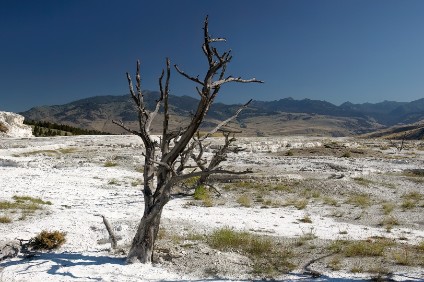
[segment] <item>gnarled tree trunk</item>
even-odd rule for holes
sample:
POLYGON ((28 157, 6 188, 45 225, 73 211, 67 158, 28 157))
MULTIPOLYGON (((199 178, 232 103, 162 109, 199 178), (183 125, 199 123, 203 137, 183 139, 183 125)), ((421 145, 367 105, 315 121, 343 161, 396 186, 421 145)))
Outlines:
POLYGON ((174 131, 169 130, 169 108, 168 104, 169 96, 170 60, 166 60, 166 76, 164 85, 163 81, 165 70, 159 78, 160 96, 153 111, 147 109, 141 89, 140 62, 137 62, 136 83, 136 91, 134 91, 131 76, 127 72, 127 77, 130 93, 138 111, 139 130, 133 130, 127 127, 121 122, 112 121, 131 133, 139 136, 143 141, 145 148, 145 160, 143 176, 144 180, 143 194, 144 198, 144 211, 126 261, 132 263, 136 262, 147 263, 151 262, 155 243, 159 228, 162 211, 166 203, 170 200, 171 188, 180 182, 193 177, 203 177, 216 173, 244 174, 251 171, 245 171, 235 172, 222 169, 216 166, 226 158, 226 153, 232 151, 229 145, 234 139, 230 139, 226 136, 225 145, 217 151, 212 159, 208 160, 202 155, 203 147, 202 142, 237 116, 248 103, 239 109, 234 116, 220 123, 211 131, 203 137, 196 135, 200 126, 222 85, 231 82, 249 83, 262 81, 251 79, 246 80, 239 77, 225 76, 227 64, 232 60, 231 51, 220 53, 212 44, 226 40, 222 38, 210 38, 208 30, 208 18, 206 17, 204 24, 204 40, 202 49, 207 59, 209 67, 203 79, 186 74, 175 65, 176 72, 197 84, 196 90, 200 97, 197 108, 190 122, 187 126, 174 131), (164 117, 160 142, 155 141, 150 132, 150 128, 153 120, 162 106, 164 117), (189 166, 188 160, 192 162, 189 166))
POLYGON ((162 211, 163 207, 162 207, 161 211, 149 219, 149 215, 143 217, 140 222, 135 236, 132 243, 130 250, 127 256, 127 262, 130 263, 139 262, 144 263, 148 263, 152 262, 153 256, 154 245, 156 240, 159 229, 162 211))

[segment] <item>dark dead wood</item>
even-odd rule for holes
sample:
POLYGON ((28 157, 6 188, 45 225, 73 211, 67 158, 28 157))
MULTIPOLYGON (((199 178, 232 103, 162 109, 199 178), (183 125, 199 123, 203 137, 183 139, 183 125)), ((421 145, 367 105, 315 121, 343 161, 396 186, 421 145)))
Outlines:
POLYGON ((255 78, 245 79, 238 77, 226 76, 227 65, 232 59, 231 50, 220 52, 213 44, 225 42, 224 38, 209 36, 208 17, 205 18, 203 30, 204 34, 202 49, 208 62, 208 67, 203 77, 189 75, 175 64, 174 67, 177 73, 196 84, 195 88, 200 97, 198 104, 192 115, 188 124, 176 131, 169 131, 169 94, 170 72, 170 60, 166 59, 166 70, 163 70, 159 78, 160 97, 157 101, 153 111, 149 111, 146 106, 141 88, 140 62, 137 60, 136 73, 136 87, 135 91, 131 77, 127 72, 127 80, 130 94, 137 108, 139 129, 136 131, 129 128, 121 122, 113 122, 128 132, 138 135, 142 139, 145 151, 143 152, 144 160, 143 183, 144 211, 135 235, 127 258, 127 262, 152 262, 153 248, 156 239, 163 207, 170 200, 172 187, 189 178, 198 177, 202 180, 213 174, 246 174, 252 172, 248 170, 236 172, 219 168, 220 163, 226 159, 228 153, 235 153, 243 150, 237 146, 232 145, 235 140, 234 135, 227 131, 223 130, 224 144, 214 151, 212 157, 207 157, 204 153, 209 144, 205 140, 237 117, 242 110, 247 107, 250 101, 244 105, 231 117, 219 123, 213 130, 202 137, 199 136, 199 129, 215 98, 224 84, 233 82, 244 83, 263 83, 255 78), (164 115, 159 145, 152 136, 150 127, 154 119, 160 112, 162 106, 164 115))
POLYGON ((18 255, 21 250, 21 245, 19 240, 12 240, 10 241, 0 242, 0 261, 1 261, 12 258, 18 256, 18 255))

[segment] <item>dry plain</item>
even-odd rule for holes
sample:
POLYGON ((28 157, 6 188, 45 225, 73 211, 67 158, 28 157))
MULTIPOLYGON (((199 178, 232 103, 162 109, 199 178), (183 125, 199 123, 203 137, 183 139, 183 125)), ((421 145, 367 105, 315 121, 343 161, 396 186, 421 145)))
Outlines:
MULTIPOLYGON (((58 230, 66 232, 67 242, 59 249, 0 261, 0 281, 123 281, 230 280, 234 281, 272 279, 287 281, 310 281, 313 276, 319 276, 316 281, 355 281, 369 279, 392 279, 396 281, 423 281, 424 275, 424 141, 407 141, 400 151, 400 142, 372 139, 313 137, 288 137, 238 138, 238 145, 246 148, 244 152, 230 156, 223 166, 236 170, 251 169, 253 173, 242 176, 218 176, 212 179, 213 189, 194 194, 186 189, 190 182, 175 188, 175 197, 164 209, 154 265, 125 265, 124 253, 130 242, 142 213, 142 144, 136 136, 81 136, 76 137, 5 139, 0 140, 0 202, 12 202, 21 197, 39 198, 45 203, 33 211, 21 209, 0 209, 0 216, 12 222, 0 224, 0 240, 29 239, 43 230, 58 230), (119 237, 119 250, 111 251, 100 215, 106 215, 119 237), (235 237, 236 244, 226 244, 224 240, 235 237)), ((212 147, 220 145, 220 138, 212 138, 212 147)))

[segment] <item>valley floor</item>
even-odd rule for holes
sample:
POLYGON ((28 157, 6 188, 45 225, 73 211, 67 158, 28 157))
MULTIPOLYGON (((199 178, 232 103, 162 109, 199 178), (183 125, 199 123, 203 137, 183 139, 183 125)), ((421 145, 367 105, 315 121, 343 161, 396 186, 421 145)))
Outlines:
MULTIPOLYGON (((321 274, 315 281, 357 281, 371 278, 392 279, 396 281, 424 281, 424 141, 408 141, 403 149, 389 141, 345 138, 282 137, 259 138, 240 138, 237 142, 247 150, 229 158, 224 167, 239 170, 250 168, 254 173, 240 177, 221 176, 213 179, 220 196, 213 190, 207 191, 203 197, 181 196, 182 188, 176 189, 176 197, 165 207, 154 265, 125 264, 123 252, 111 251, 101 215, 106 215, 120 238, 117 245, 124 250, 128 248, 142 214, 141 171, 143 162, 141 141, 135 136, 76 136, 72 137, 0 139, 0 202, 12 203, 20 197, 40 198, 43 202, 34 210, 0 208, 0 218, 6 219, 0 226, 1 240, 30 239, 43 230, 58 230, 66 232, 66 243, 59 249, 49 252, 41 252, 29 257, 22 255, 12 259, 0 261, 0 281, 176 281, 180 280, 215 281, 227 280, 240 281, 271 279, 286 281, 310 281, 312 272, 321 274), (270 243, 273 248, 255 255, 243 248, 239 249, 220 247, 211 243, 211 239, 218 230, 229 230, 241 236, 248 235, 270 243)), ((211 143, 219 144, 220 140, 216 137, 211 143)))

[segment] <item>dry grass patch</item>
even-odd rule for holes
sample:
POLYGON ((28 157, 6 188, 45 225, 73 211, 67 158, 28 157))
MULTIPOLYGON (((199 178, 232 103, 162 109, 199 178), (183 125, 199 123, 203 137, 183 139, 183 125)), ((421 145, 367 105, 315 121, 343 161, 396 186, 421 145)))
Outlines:
POLYGON ((363 186, 366 186, 367 187, 374 183, 373 181, 362 177, 357 177, 352 179, 354 180, 354 181, 359 184, 363 186))
POLYGON ((402 175, 406 176, 409 181, 421 184, 422 183, 424 183, 424 169, 413 169, 409 170, 405 170, 402 174, 402 175))
POLYGON ((365 194, 353 194, 355 195, 350 195, 347 201, 347 203, 363 208, 365 208, 371 205, 371 201, 369 196, 365 194))
POLYGON ((307 199, 315 198, 315 199, 320 197, 320 195, 321 195, 319 191, 311 189, 312 188, 304 188, 306 189, 302 189, 299 194, 303 197, 307 199))
POLYGON ((404 209, 404 210, 416 208, 418 206, 423 206, 423 205, 419 203, 424 199, 424 195, 416 191, 415 191, 404 194, 402 197, 403 200, 401 204, 402 209, 404 209))
POLYGON ((340 206, 340 205, 337 201, 337 200, 333 198, 328 196, 324 196, 323 198, 322 196, 322 200, 324 204, 332 206, 340 206))
MULTIPOLYGON (((11 198, 15 201, 0 201, 0 210, 8 210, 12 212, 10 213, 20 212, 22 213, 18 220, 24 220, 28 214, 33 214, 37 210, 43 209, 43 205, 49 205, 53 204, 49 201, 45 201, 39 198, 28 196, 18 196, 16 195, 11 198)), ((6 218, 3 220, 7 220, 6 218)))
POLYGON ((251 207, 252 202, 250 198, 246 195, 244 195, 240 196, 237 200, 237 203, 244 207, 251 207))
POLYGON ((104 167, 114 167, 118 165, 116 162, 108 161, 107 160, 104 164, 104 167))
POLYGON ((292 252, 287 248, 280 245, 268 238, 256 235, 246 232, 235 231, 229 228, 222 228, 216 230, 209 236, 208 243, 212 248, 218 249, 224 251, 228 251, 239 252, 249 257, 253 263, 252 272, 257 275, 272 277, 278 274, 287 272, 293 269, 295 266, 290 260, 293 256, 292 252))
POLYGON ((296 239, 294 245, 298 247, 305 245, 308 242, 313 240, 318 237, 314 234, 314 229, 312 228, 307 232, 303 234, 303 235, 296 239))
POLYGON ((53 204, 49 201, 44 201, 39 198, 36 198, 28 196, 13 196, 14 202, 8 201, 0 201, 0 210, 17 210, 30 211, 34 211, 39 209, 43 209, 41 205, 49 205, 53 204))
POLYGON ((341 156, 341 157, 346 158, 351 158, 352 156, 351 152, 349 151, 344 152, 341 156))
POLYGON ((377 239, 361 240, 355 241, 341 240, 337 240, 332 243, 329 247, 329 249, 335 252, 343 255, 347 257, 374 257, 383 256, 386 249, 387 248, 394 245, 393 241, 383 238, 377 239))
POLYGON ((131 186, 135 187, 143 184, 143 181, 139 180, 134 180, 131 182, 131 186))
POLYGON ((135 167, 135 171, 141 173, 145 172, 144 171, 144 166, 137 166, 139 167, 135 167))
POLYGON ((303 223, 312 223, 312 221, 309 215, 307 214, 305 214, 302 218, 297 221, 299 221, 303 223))
POLYGON ((62 148, 58 150, 60 153, 65 154, 70 154, 75 152, 79 150, 76 148, 69 147, 67 148, 62 148))
POLYGON ((328 262, 327 267, 329 267, 331 270, 336 271, 340 270, 343 267, 341 266, 342 260, 342 256, 338 255, 334 255, 336 256, 332 257, 330 261, 328 262))
POLYGON ((417 206, 417 201, 412 200, 408 199, 404 199, 401 204, 401 208, 404 210, 413 209, 417 206))
POLYGON ((49 201, 45 201, 39 198, 37 198, 29 196, 20 196, 14 195, 12 198, 18 203, 22 203, 29 202, 34 204, 43 205, 51 205, 53 204, 49 201))
POLYGON ((415 201, 419 201, 423 199, 424 197, 424 195, 420 193, 417 191, 413 191, 408 193, 407 193, 402 196, 402 198, 415 201))
POLYGON ((45 156, 54 157, 60 154, 59 153, 59 152, 55 150, 34 150, 36 151, 24 152, 26 153, 13 154, 14 157, 27 157, 35 155, 40 155, 45 156))
POLYGON ((291 198, 293 199, 288 199, 284 204, 284 206, 293 206, 299 210, 305 209, 309 202, 308 199, 303 198, 299 199, 297 199, 291 198))
POLYGON ((225 190, 252 190, 259 192, 269 192, 273 191, 278 192, 282 192, 293 193, 294 191, 293 186, 295 186, 299 183, 273 183, 259 182, 237 181, 239 182, 235 182, 228 184, 227 183, 224 187, 225 190))
POLYGON ((422 240, 416 247, 418 251, 424 253, 424 240, 422 240))
POLYGON ((70 154, 75 152, 79 150, 76 148, 66 147, 68 148, 62 148, 55 150, 36 150, 28 152, 13 154, 14 157, 27 157, 37 155, 47 156, 52 157, 56 157, 61 154, 70 154))
POLYGON ((363 273, 364 271, 364 270, 363 266, 358 263, 356 263, 350 270, 350 272, 355 273, 363 273))
POLYGON ((120 186, 121 185, 119 181, 116 179, 110 179, 107 184, 109 185, 113 185, 120 186))
POLYGON ((394 226, 399 225, 399 221, 393 216, 386 216, 382 221, 380 224, 380 225, 385 227, 387 232, 390 232, 393 227, 394 226))
POLYGON ((385 215, 389 215, 394 209, 396 205, 394 203, 388 202, 384 202, 381 207, 383 211, 383 212, 385 215))
POLYGON ((7 224, 7 223, 11 223, 12 221, 12 219, 8 216, 0 216, 0 223, 7 224))
POLYGON ((424 169, 409 169, 411 170, 407 170, 402 173, 406 176, 417 177, 424 177, 424 169))
POLYGON ((274 191, 290 193, 292 193, 294 192, 293 187, 290 186, 285 184, 279 183, 281 184, 276 184, 271 186, 270 189, 274 191))
POLYGON ((398 250, 392 252, 391 256, 395 263, 399 265, 410 266, 414 265, 414 261, 413 254, 409 249, 408 246, 406 246, 402 249, 398 250))

